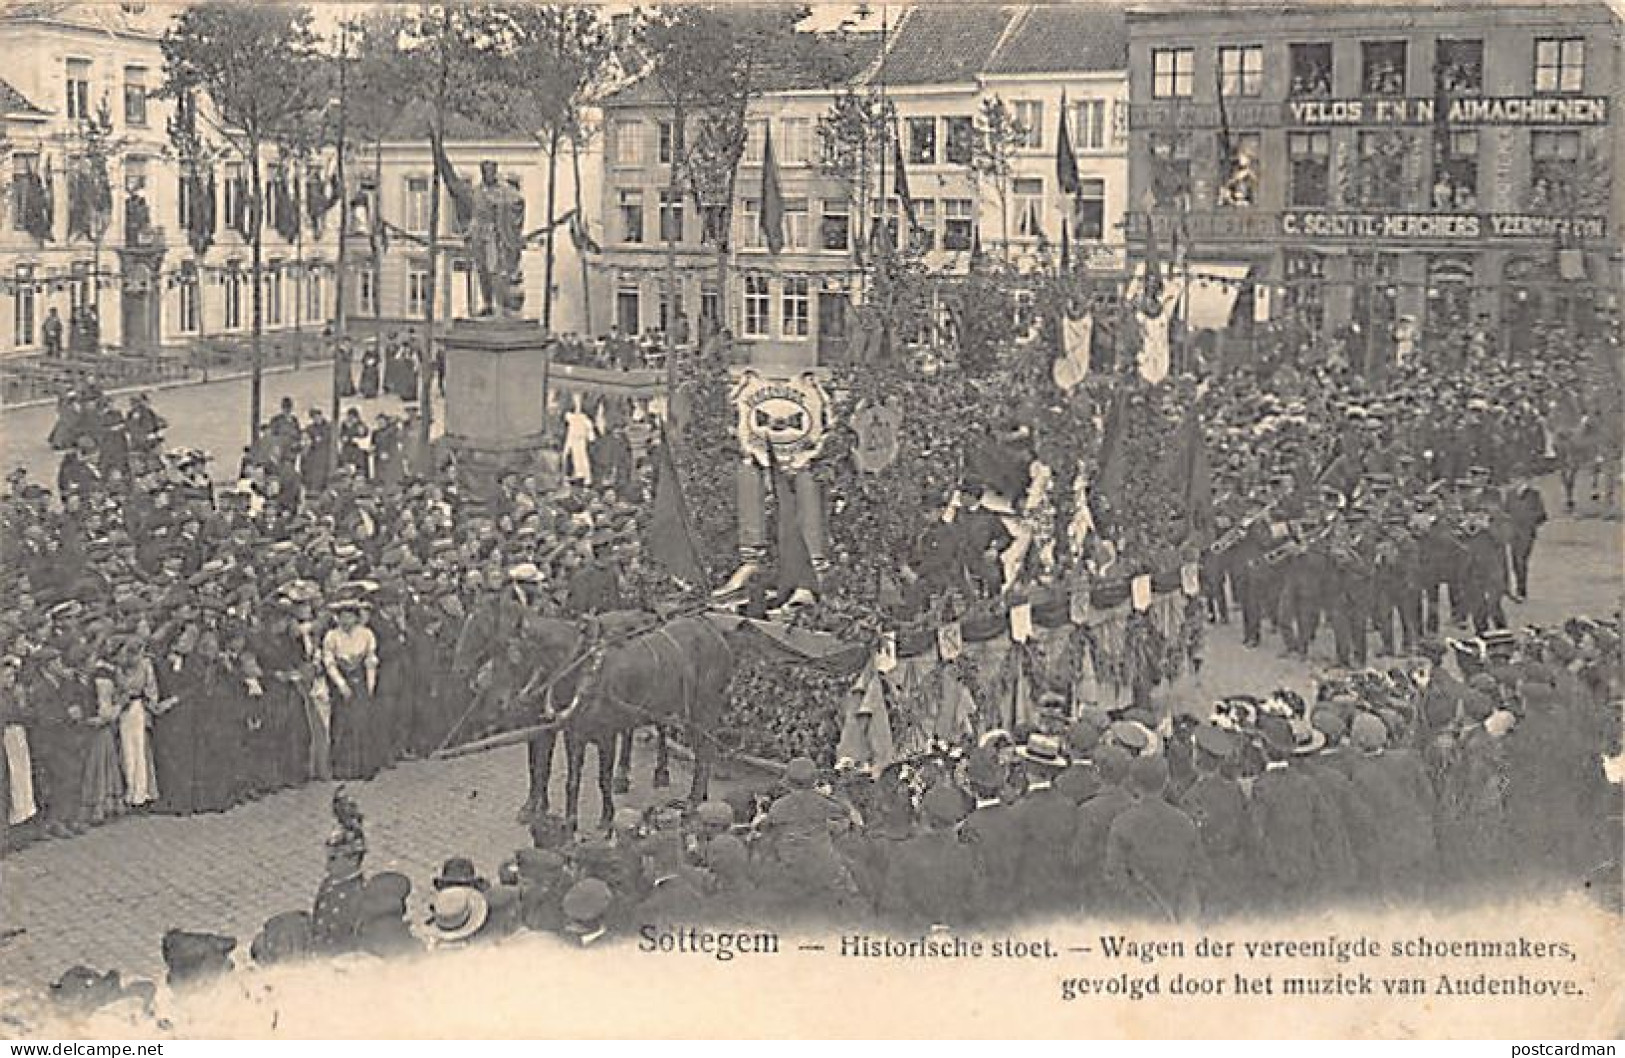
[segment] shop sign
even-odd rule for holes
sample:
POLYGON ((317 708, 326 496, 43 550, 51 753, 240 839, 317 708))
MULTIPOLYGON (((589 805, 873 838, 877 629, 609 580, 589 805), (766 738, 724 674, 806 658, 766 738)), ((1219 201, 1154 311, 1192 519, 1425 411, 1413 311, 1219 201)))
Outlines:
MULTIPOLYGON (((1608 124, 1607 97, 1534 96, 1530 97, 1461 97, 1448 100, 1443 121, 1449 125, 1570 126, 1599 126, 1608 124)), ((1366 99, 1365 98, 1290 101, 1286 106, 1287 124, 1303 126, 1373 125, 1430 125, 1439 119, 1437 100, 1426 98, 1366 99)))

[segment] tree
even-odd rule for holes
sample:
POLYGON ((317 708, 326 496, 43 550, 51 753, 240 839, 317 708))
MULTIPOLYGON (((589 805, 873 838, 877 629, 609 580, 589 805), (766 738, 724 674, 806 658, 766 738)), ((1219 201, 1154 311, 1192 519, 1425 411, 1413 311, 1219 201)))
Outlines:
POLYGON ((1004 261, 1010 260, 1009 203, 1015 155, 1025 143, 1030 131, 1014 115, 1001 98, 995 96, 983 100, 975 124, 972 153, 968 168, 973 179, 979 182, 984 179, 991 182, 999 203, 1004 261))
POLYGON ((111 108, 104 95, 95 115, 82 118, 71 140, 68 167, 68 190, 67 239, 84 238, 94 245, 93 268, 94 302, 99 318, 102 280, 101 254, 105 238, 113 217, 113 197, 109 170, 111 158, 122 148, 122 141, 113 141, 111 108))
POLYGON ((209 102, 195 111, 248 165, 246 188, 252 283, 250 438, 257 440, 261 423, 263 355, 263 152, 295 132, 326 100, 326 84, 318 60, 318 43, 309 9, 301 6, 251 5, 211 0, 182 10, 161 41, 166 77, 159 94, 172 99, 195 98, 209 102))
POLYGON ((863 253, 865 234, 869 231, 868 214, 875 173, 882 152, 888 142, 888 131, 895 124, 895 107, 871 85, 846 87, 836 95, 828 113, 819 119, 817 131, 821 149, 820 172, 838 181, 846 194, 851 217, 856 218, 857 237, 852 242, 855 253, 863 253))

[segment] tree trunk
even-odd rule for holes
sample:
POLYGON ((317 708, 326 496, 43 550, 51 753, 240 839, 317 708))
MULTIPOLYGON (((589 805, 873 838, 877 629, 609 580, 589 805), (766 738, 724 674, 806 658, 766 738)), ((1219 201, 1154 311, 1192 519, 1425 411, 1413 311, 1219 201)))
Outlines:
MULTIPOLYGON (((677 233, 674 224, 672 230, 662 230, 666 245, 665 303, 667 308, 666 331, 666 390, 669 401, 675 393, 676 375, 676 358, 672 353, 669 340, 671 325, 675 318, 679 288, 677 268, 677 233)), ((681 151, 678 146, 686 140, 684 134, 685 110, 680 102, 673 106, 673 125, 671 143, 671 158, 667 194, 670 207, 680 201, 681 189, 679 180, 681 151)), ((657 222, 665 229, 664 214, 657 210, 657 222)), ((674 208, 668 208, 674 214, 674 208)))
POLYGON ((561 132, 556 126, 549 134, 548 157, 548 179, 545 221, 547 225, 545 246, 542 323, 545 334, 552 334, 553 281, 555 262, 555 248, 556 228, 554 224, 555 214, 557 174, 557 154, 560 146, 561 132))
POLYGON ((369 208, 371 229, 372 309, 374 328, 374 340, 381 358, 383 351, 382 343, 384 331, 381 300, 382 282, 382 245, 379 236, 382 230, 381 204, 382 198, 381 138, 374 143, 374 198, 369 208))
MULTIPOLYGON (((338 115, 335 146, 336 162, 336 180, 339 187, 339 204, 340 212, 335 263, 334 345, 345 340, 347 328, 346 288, 347 266, 347 241, 349 200, 345 169, 347 110, 348 32, 341 21, 340 37, 338 115)), ((339 446, 337 437, 341 416, 340 358, 335 347, 333 358, 330 421, 329 472, 337 468, 339 446)))
POLYGON ((262 342, 263 320, 263 269, 262 192, 258 141, 250 141, 250 174, 251 273, 252 281, 250 427, 250 443, 258 442, 262 412, 263 352, 262 342))
POLYGON ((305 273, 303 253, 303 196, 301 192, 304 186, 303 181, 296 174, 295 179, 295 193, 292 203, 298 222, 295 237, 296 263, 295 302, 293 307, 294 349, 294 364, 297 371, 302 365, 302 315, 308 280, 305 273))
MULTIPOLYGON (((431 405, 435 341, 438 241, 440 219, 441 181, 440 167, 435 165, 431 174, 429 232, 428 237, 427 288, 424 307, 425 339, 419 354, 420 441, 426 448, 429 443, 433 416, 431 405)), ((437 115, 435 121, 443 128, 442 115, 437 115)))
MULTIPOLYGON (((580 266, 583 303, 584 335, 590 337, 595 333, 594 329, 591 296, 590 269, 585 246, 578 246, 577 250, 580 266)), ((585 215, 583 211, 581 169, 580 161, 581 147, 579 137, 572 135, 571 139, 574 191, 575 219, 583 233, 588 233, 585 215)))

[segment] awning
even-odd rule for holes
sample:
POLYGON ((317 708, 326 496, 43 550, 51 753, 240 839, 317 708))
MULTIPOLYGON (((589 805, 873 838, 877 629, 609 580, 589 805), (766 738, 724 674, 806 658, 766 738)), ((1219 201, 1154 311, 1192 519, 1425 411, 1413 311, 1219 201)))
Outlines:
POLYGON ((1249 277, 1250 265, 1200 262, 1191 265, 1191 281, 1185 303, 1187 326, 1192 330, 1212 329, 1221 330, 1228 326, 1235 303, 1242 290, 1242 283, 1249 277))

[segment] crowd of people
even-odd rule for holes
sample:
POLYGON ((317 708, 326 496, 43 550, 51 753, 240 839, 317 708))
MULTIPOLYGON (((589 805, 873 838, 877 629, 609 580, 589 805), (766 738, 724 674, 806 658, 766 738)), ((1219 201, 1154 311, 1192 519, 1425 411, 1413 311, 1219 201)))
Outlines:
MULTIPOLYGON (((773 788, 738 787, 724 799, 618 809, 608 834, 576 839, 555 816, 533 819, 530 840, 487 878, 467 855, 449 856, 414 910, 412 878, 395 871, 368 874, 364 819, 342 786, 334 793, 335 828, 326 843, 326 871, 309 906, 272 914, 237 962, 268 967, 316 957, 386 958, 486 944, 521 934, 552 935, 570 947, 659 942, 700 926, 725 931, 802 924, 872 927, 937 938, 1068 915, 1178 924, 1357 907, 1373 910, 1584 887, 1607 906, 1619 907, 1620 807, 1598 752, 1620 753, 1621 619, 1616 616, 1423 645, 1411 665, 1361 670, 1325 679, 1310 702, 1288 690, 1214 701, 1209 717, 1150 721, 1088 709, 1018 732, 997 731, 881 770, 795 758, 773 788)), ((236 937, 174 930, 161 943, 171 986, 198 984, 232 971, 236 937)), ((53 999, 81 1014, 130 995, 115 973, 75 966, 54 985, 53 999)))
POLYGON ((93 387, 67 396, 52 441, 66 447, 54 492, 17 469, 0 504, 0 563, 7 572, 8 604, 0 620, 0 716, 7 738, 3 780, 8 845, 67 835, 130 812, 216 812, 309 779, 363 779, 405 757, 424 757, 456 732, 470 738, 500 708, 522 666, 514 636, 525 613, 590 613, 633 606, 654 579, 643 569, 635 520, 648 462, 627 446, 629 416, 605 415, 594 483, 545 489, 534 476, 507 475, 495 500, 462 497, 451 465, 431 458, 410 407, 404 422, 383 415, 370 430, 352 406, 335 429, 319 407, 302 421, 285 399, 224 484, 216 484, 207 452, 163 446, 164 423, 141 393, 123 409, 93 387))

